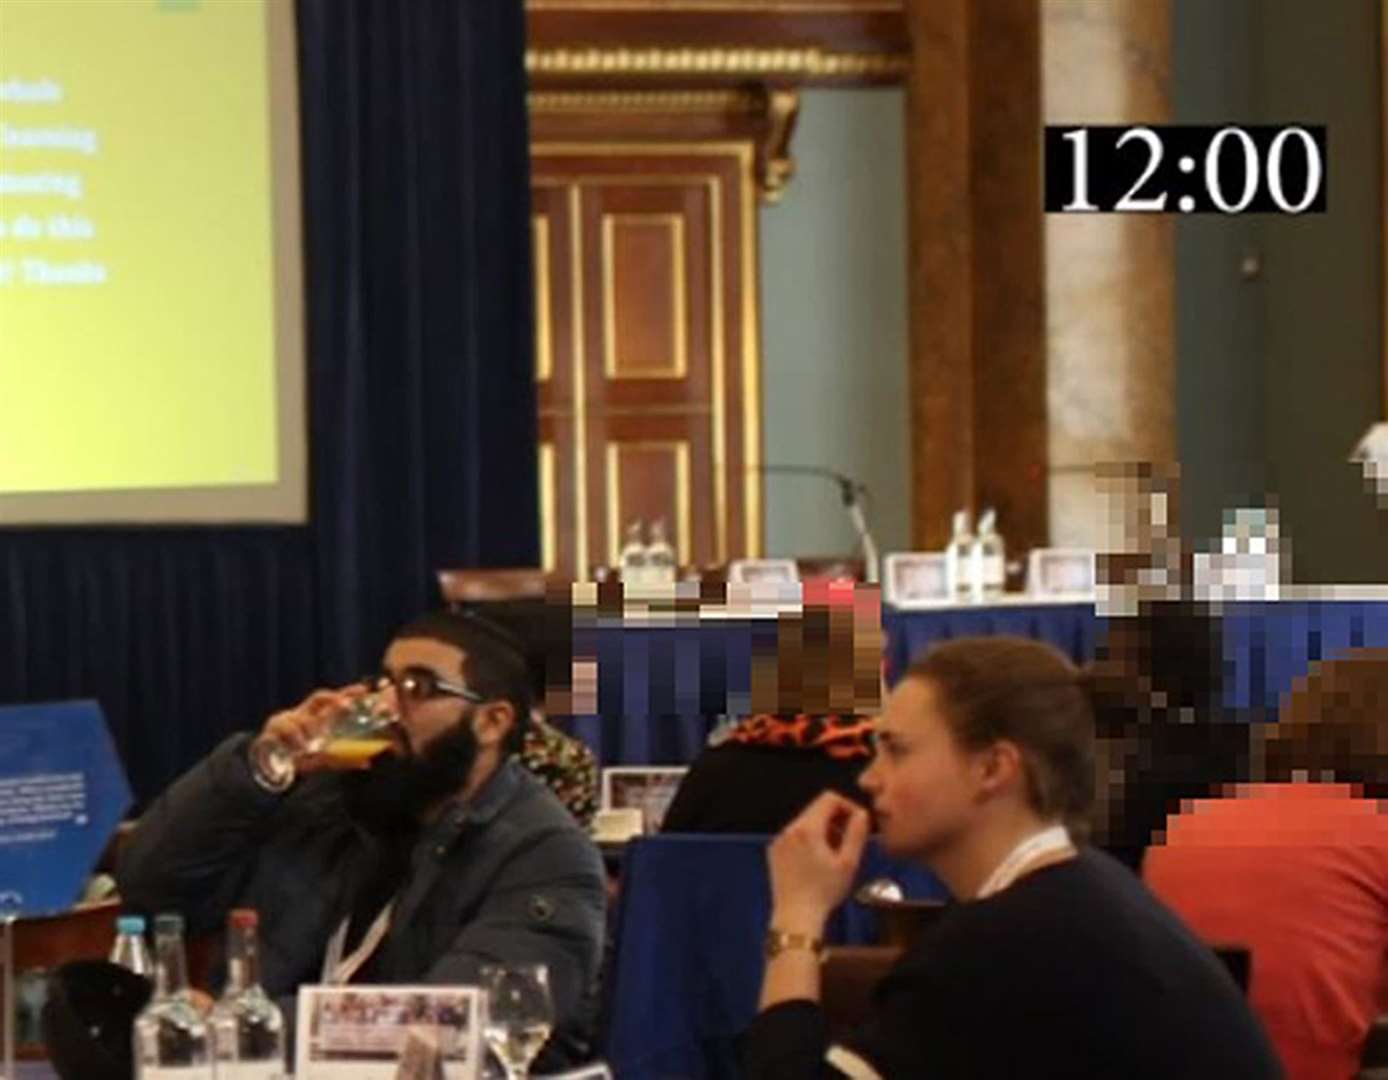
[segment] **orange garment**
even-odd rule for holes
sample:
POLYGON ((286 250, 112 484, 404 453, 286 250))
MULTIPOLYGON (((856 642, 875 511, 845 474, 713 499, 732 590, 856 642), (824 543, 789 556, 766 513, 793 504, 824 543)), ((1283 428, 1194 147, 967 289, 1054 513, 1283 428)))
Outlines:
POLYGON ((714 744, 732 743, 818 751, 833 759, 869 758, 872 754, 873 717, 798 714, 793 716, 769 714, 756 714, 743 719, 713 739, 714 744))
POLYGON ((1359 795, 1349 784, 1234 785, 1225 798, 1194 800, 1168 819, 1165 844, 1149 848, 1142 872, 1152 890, 1206 942, 1247 944, 1252 954, 1250 998, 1292 1080, 1342 1080, 1355 1074, 1368 1027, 1385 1006, 1385 959, 1388 955, 1388 809, 1359 795))

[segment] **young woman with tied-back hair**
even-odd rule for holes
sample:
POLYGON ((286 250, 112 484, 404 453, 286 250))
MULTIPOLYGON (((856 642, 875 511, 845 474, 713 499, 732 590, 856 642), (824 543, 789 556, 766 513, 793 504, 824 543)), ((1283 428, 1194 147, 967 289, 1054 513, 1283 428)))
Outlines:
POLYGON ((818 1000, 820 939, 828 914, 847 897, 870 827, 869 812, 835 794, 822 795, 768 849, 773 904, 760 1013, 746 1036, 746 1062, 752 1078, 811 1077, 1272 1077, 1281 1074, 1268 1041, 1221 963, 1122 866, 1084 843, 1084 828, 1093 795, 1093 716, 1087 682, 1067 659, 1049 646, 1023 639, 991 638, 946 642, 908 668, 877 722, 875 758, 861 779, 887 853, 921 860, 945 882, 958 901, 879 985, 871 1020, 842 1045, 830 1046, 818 1000))

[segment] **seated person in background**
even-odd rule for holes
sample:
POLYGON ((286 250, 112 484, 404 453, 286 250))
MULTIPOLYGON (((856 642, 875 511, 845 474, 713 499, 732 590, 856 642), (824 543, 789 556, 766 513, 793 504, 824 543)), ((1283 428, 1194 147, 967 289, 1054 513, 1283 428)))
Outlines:
POLYGON ((598 766, 596 757, 583 741, 566 734, 549 723, 539 709, 533 709, 519 756, 520 762, 538 779, 547 786, 584 829, 589 829, 598 808, 599 798, 598 766))
POLYGON ((1293 1080, 1348 1077, 1356 1073, 1366 1035, 1375 1017, 1387 1010, 1388 944, 1388 820, 1377 801, 1388 789, 1388 650, 1359 650, 1315 666, 1287 699, 1280 722, 1263 733, 1266 783, 1229 786, 1223 798, 1195 800, 1168 821, 1165 843, 1151 847, 1143 870, 1150 887, 1206 939, 1247 945, 1252 952, 1250 997, 1293 1080))
POLYGON ((301 750, 365 689, 318 690, 298 706, 270 717, 260 735, 234 735, 172 785, 144 814, 124 850, 116 874, 126 905, 143 911, 181 910, 193 933, 218 930, 231 907, 254 907, 260 912, 262 981, 271 995, 292 995, 300 984, 316 982, 477 984, 480 965, 497 962, 546 963, 556 1011, 555 1033, 542 1054, 543 1069, 584 1060, 595 1015, 604 922, 604 873, 598 850, 548 790, 511 757, 522 743, 531 701, 524 659, 510 634, 476 617, 443 613, 424 616, 400 630, 383 657, 384 696, 399 709, 397 753, 384 755, 358 771, 336 771, 322 754, 298 759, 298 779, 283 791, 254 765, 253 742, 270 739, 301 750))
POLYGON ((716 731, 681 782, 662 824, 662 833, 776 833, 786 826, 821 792, 832 791, 865 804, 866 799, 856 780, 870 759, 871 718, 851 716, 780 716, 762 713, 716 731))
POLYGON ((891 856, 919 858, 945 882, 958 900, 877 988, 873 1018, 843 1045, 829 1046, 820 998, 819 942, 828 916, 849 892, 869 830, 869 815, 855 804, 826 793, 774 841, 768 852, 773 906, 760 1013, 745 1037, 749 1078, 880 1077, 1230 1078, 1274 1077, 1280 1074, 1268 1040, 1217 957, 1149 894, 1140 881, 1104 853, 1082 846, 1081 827, 1092 800, 1093 717, 1085 682, 1064 655, 1037 641, 1000 637, 956 640, 939 646, 909 668, 878 722, 876 757, 861 779, 879 824, 881 845, 891 856))
POLYGON ((716 729, 682 781, 663 821, 662 832, 693 833, 697 832, 778 833, 818 795, 828 789, 867 804, 856 780, 870 758, 871 718, 864 716, 835 714, 834 703, 855 706, 854 654, 848 635, 830 623, 851 613, 822 604, 806 603, 803 613, 780 617, 776 657, 753 656, 754 701, 760 688, 774 685, 774 705, 786 711, 761 713, 716 729))
POLYGON ((1223 707, 1222 638, 1219 621, 1206 606, 1187 601, 1144 602, 1137 615, 1109 618, 1107 634, 1092 669, 1099 780, 1093 842, 1136 872, 1148 847, 1183 800, 1210 795, 1217 785, 1248 778, 1249 717, 1235 715, 1223 707))

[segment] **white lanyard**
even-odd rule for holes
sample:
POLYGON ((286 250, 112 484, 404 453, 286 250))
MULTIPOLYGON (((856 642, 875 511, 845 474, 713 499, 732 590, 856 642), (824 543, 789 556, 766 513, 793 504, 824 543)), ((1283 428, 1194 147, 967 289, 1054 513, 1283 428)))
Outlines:
POLYGON ((1044 856, 1075 850, 1066 826, 1058 824, 1033 835, 1019 843, 989 876, 977 893, 977 898, 982 899, 1002 891, 1012 885, 1029 865, 1044 856))
POLYGON ((376 917, 356 949, 344 959, 342 955, 351 917, 344 919, 330 939, 325 955, 320 979, 323 985, 345 985, 376 949, 384 937, 389 926, 394 904, 393 899, 376 917))

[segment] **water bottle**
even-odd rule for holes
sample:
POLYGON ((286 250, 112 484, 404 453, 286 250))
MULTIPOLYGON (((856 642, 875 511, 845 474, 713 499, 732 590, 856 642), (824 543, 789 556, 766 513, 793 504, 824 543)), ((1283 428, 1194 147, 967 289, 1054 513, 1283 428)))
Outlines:
POLYGON ((969 580, 967 572, 968 559, 973 541, 970 531, 970 515, 968 510, 961 509, 952 516, 952 536, 945 550, 945 562, 947 586, 951 599, 955 601, 966 601, 969 597, 969 580))
POLYGON ((970 583, 975 601, 995 600, 1003 594, 1006 576, 1004 542, 996 530, 996 512, 990 507, 980 515, 977 534, 972 545, 970 563, 970 583))
POLYGON ((646 559, 648 580, 656 583, 667 584, 676 582, 677 564, 676 553, 667 538, 665 522, 662 518, 652 524, 652 539, 646 550, 646 559))
POLYGON ((210 1019, 218 1080, 278 1080, 284 1070, 285 1038, 282 1012, 260 985, 258 958, 258 915, 253 909, 235 909, 228 917, 228 980, 224 991, 213 1011, 210 1019))
POLYGON ((109 958, 110 962, 126 968, 136 974, 150 978, 154 978, 154 965, 144 936, 146 927, 145 919, 138 915, 124 915, 118 917, 116 923, 117 934, 109 958))
POLYGON ((639 519, 628 524, 626 535, 626 541, 618 556, 623 584, 644 584, 647 576, 647 547, 643 540, 644 526, 639 519))
POLYGON ((184 922, 181 915, 161 914, 155 918, 155 993, 146 1008, 135 1018, 133 1043, 136 1080, 214 1080, 213 1064, 207 1023, 193 1001, 189 989, 183 939, 184 922))

